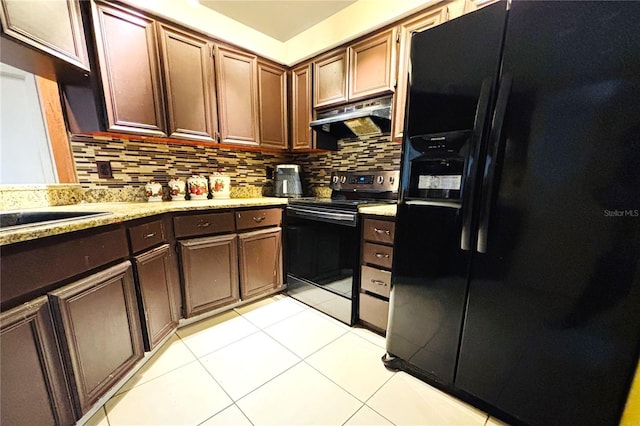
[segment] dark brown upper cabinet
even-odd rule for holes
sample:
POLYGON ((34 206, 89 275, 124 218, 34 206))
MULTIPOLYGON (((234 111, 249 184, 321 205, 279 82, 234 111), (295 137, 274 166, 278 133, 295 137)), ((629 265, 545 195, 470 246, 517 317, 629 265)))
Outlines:
POLYGON ((347 83, 348 69, 348 58, 347 49, 343 48, 335 51, 330 52, 314 60, 314 77, 313 104, 314 108, 318 108, 341 103, 347 101, 348 87, 347 83))
POLYGON ((154 21, 140 14, 116 7, 93 3, 93 16, 98 57, 107 116, 107 131, 128 132, 150 136, 166 136, 164 105, 164 92, 160 81, 159 58, 156 49, 156 34, 154 21))
POLYGON ((399 38, 398 73, 393 112, 392 135, 394 140, 402 140, 406 102, 411 40, 412 33, 423 31, 438 25, 447 20, 447 6, 429 10, 426 12, 405 20, 400 23, 399 30, 399 38))
POLYGON ((4 425, 70 425, 76 422, 65 378, 62 358, 57 345, 47 296, 43 296, 0 314, 0 372, 2 379, 2 391, 0 395, 0 423, 4 425))
POLYGON ((264 147, 286 149, 288 146, 287 103, 287 72, 286 68, 270 64, 262 61, 258 61, 259 112, 260 122, 260 145, 264 147))
POLYGON ((349 57, 348 100, 354 100, 385 92, 394 91, 396 75, 395 71, 396 57, 396 29, 392 28, 365 39, 349 47, 349 57))
POLYGON ((309 124, 312 119, 312 63, 310 62, 292 69, 291 74, 291 127, 292 131, 291 140, 291 150, 308 149, 313 148, 313 133, 309 124))
POLYGON ((40 2, 7 0, 0 0, 0 20, 4 34, 46 53, 63 60, 84 70, 89 70, 89 66, 86 43, 83 30, 79 4, 79 0, 53 1, 44 1, 40 2))
POLYGON ((162 70, 164 75, 167 102, 168 124, 168 137, 214 142, 218 133, 217 125, 216 98, 215 84, 213 76, 212 46, 207 40, 178 30, 171 27, 160 24, 159 29, 162 70))
POLYGON ((235 144, 258 145, 260 140, 259 133, 258 89, 257 84, 257 56, 228 47, 216 46, 216 53, 215 57, 219 103, 220 127, 221 138, 220 142, 235 144))

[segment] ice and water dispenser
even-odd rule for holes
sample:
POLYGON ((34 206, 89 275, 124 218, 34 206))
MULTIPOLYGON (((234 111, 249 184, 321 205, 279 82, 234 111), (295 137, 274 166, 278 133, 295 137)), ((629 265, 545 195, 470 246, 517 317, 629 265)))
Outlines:
POLYGON ((404 200, 435 200, 455 202, 461 202, 465 165, 470 147, 470 140, 472 132, 468 130, 460 131, 434 134, 420 135, 411 137, 404 155, 405 169, 408 163, 408 184, 404 189, 404 200))

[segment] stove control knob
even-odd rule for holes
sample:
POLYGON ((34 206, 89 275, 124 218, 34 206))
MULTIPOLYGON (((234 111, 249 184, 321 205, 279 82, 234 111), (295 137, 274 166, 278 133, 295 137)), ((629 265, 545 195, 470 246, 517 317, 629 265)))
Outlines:
POLYGON ((335 184, 337 184, 339 180, 339 177, 336 175, 335 174, 332 178, 332 182, 335 184))
POLYGON ((346 176, 340 176, 340 183, 344 184, 346 181, 346 176))
POLYGON ((384 176, 378 176, 377 179, 377 183, 379 184, 383 184, 384 182, 384 176))
POLYGON ((389 177, 389 182, 390 184, 394 184, 395 178, 392 176, 389 177))

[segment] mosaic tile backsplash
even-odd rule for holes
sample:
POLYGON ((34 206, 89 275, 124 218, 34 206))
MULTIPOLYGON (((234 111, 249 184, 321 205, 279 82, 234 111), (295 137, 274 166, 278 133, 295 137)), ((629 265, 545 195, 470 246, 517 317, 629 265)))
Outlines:
POLYGON ((347 139, 339 140, 339 151, 300 154, 278 153, 266 153, 219 148, 150 142, 132 139, 80 136, 73 136, 71 141, 79 182, 86 189, 110 188, 137 191, 152 177, 164 185, 174 174, 185 179, 194 173, 209 174, 221 166, 231 178, 232 187, 251 186, 262 188, 263 195, 271 195, 274 182, 266 177, 266 166, 275 168, 277 164, 292 163, 301 165, 304 191, 306 195, 312 195, 314 187, 328 186, 332 170, 368 171, 377 170, 399 170, 401 147, 399 143, 389 141, 389 136, 347 139), (99 178, 95 161, 110 161, 114 178, 99 178))
POLYGON ((252 152, 220 148, 149 142, 132 139, 74 136, 71 143, 79 181, 84 187, 99 187, 119 188, 132 187, 141 188, 152 177, 164 185, 174 176, 179 176, 185 180, 194 173, 209 175, 218 168, 222 168, 231 178, 231 187, 247 185, 270 188, 272 184, 271 180, 266 178, 266 166, 273 167, 288 160, 285 154, 252 152), (99 178, 95 161, 110 161, 114 178, 99 178))
POLYGON ((295 157, 290 161, 301 165, 303 185, 306 195, 313 195, 312 189, 316 187, 329 186, 332 171, 356 171, 361 172, 381 170, 392 171, 399 170, 401 157, 401 143, 389 141, 389 136, 373 136, 338 140, 338 151, 309 154, 295 157))

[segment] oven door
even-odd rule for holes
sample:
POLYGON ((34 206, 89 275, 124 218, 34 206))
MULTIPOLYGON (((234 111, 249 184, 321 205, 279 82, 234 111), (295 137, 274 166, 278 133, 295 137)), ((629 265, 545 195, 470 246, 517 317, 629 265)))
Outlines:
POLYGON ((353 324, 355 284, 357 282, 358 264, 360 253, 360 235, 358 223, 358 216, 356 212, 331 212, 325 209, 316 209, 305 206, 303 209, 288 205, 287 210, 286 240, 287 248, 288 291, 289 295, 349 325, 353 324))

